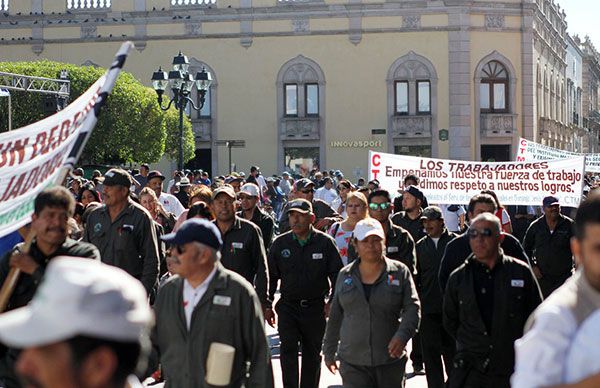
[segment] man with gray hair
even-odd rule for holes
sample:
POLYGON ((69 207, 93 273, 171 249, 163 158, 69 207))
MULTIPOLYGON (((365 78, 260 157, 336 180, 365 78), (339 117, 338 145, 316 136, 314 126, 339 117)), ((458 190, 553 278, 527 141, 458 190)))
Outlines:
POLYGON ((490 213, 482 213, 473 219, 468 232, 469 242, 472 253, 463 264, 450 275, 445 292, 443 311, 443 324, 446 329, 456 340, 457 348, 453 368, 450 372, 449 388, 509 388, 514 362, 513 342, 522 336, 525 323, 529 316, 541 302, 541 293, 532 271, 526 263, 505 255, 500 245, 505 235, 501 233, 500 219, 490 213))
POLYGON ((166 235, 161 238, 173 247, 174 257, 170 258, 172 271, 177 274, 168 280, 159 291, 155 304, 156 324, 152 338, 159 355, 166 387, 189 388, 204 387, 208 369, 209 350, 213 344, 226 345, 235 348, 232 364, 229 388, 273 388, 273 381, 269 349, 266 337, 261 305, 252 285, 241 276, 224 268, 220 261, 222 241, 218 227, 206 219, 189 219, 181 225, 177 232, 166 235))

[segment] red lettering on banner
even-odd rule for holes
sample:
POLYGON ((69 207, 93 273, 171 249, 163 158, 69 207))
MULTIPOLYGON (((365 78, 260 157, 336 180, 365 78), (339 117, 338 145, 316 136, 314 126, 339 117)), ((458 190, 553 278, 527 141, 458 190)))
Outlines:
POLYGON ((525 139, 521 139, 521 145, 523 146, 527 146, 527 140, 525 139))
POLYGON ((525 161, 525 158, 521 156, 517 156, 516 161, 525 161))
POLYGON ((372 158, 372 165, 374 166, 378 166, 382 163, 380 162, 381 156, 378 154, 374 154, 372 158))

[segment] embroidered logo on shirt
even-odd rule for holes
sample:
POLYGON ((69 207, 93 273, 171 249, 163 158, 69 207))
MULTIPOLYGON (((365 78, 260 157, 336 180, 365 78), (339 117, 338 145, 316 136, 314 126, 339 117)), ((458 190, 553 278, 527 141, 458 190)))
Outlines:
POLYGON ((226 306, 230 306, 231 302, 231 297, 227 296, 215 295, 213 298, 213 304, 218 305, 226 306))
POLYGON ((289 249, 285 249, 281 251, 281 255, 283 258, 287 258, 291 257, 291 251, 289 249))
POLYGON ((387 252, 390 253, 397 253, 399 250, 400 249, 396 246, 390 246, 387 248, 387 252))
POLYGON ((94 226, 94 232, 97 233, 101 231, 102 227, 102 226, 100 223, 96 223, 94 226))
POLYGON ((344 279, 344 284, 347 285, 352 285, 353 281, 351 277, 347 277, 349 278, 344 279))
POLYGON ((395 278, 391 275, 388 275, 388 279, 387 281, 388 285, 400 286, 400 284, 399 279, 393 279, 395 278))
POLYGON ((524 280, 512 279, 511 282, 511 286, 514 287, 523 288, 524 286, 524 280))
POLYGON ((321 253, 313 253, 312 255, 312 259, 323 259, 323 254, 321 253))
POLYGON ((237 249, 243 249, 244 245, 242 242, 232 242, 232 248, 237 249))

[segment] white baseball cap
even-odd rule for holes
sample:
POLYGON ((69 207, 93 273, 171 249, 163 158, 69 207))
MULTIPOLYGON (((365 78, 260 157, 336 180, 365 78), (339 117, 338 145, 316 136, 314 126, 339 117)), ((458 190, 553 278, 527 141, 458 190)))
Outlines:
POLYGON ((250 196, 257 197, 261 196, 259 195, 260 191, 259 186, 253 183, 246 183, 241 187, 240 192, 250 196))
POLYGON ((375 235, 385 240, 385 234, 382 226, 380 222, 373 218, 367 218, 358 222, 355 226, 353 233, 354 237, 361 241, 362 241, 369 236, 375 235))
POLYGON ((79 335, 124 342, 137 342, 143 334, 147 333, 153 321, 153 315, 147 301, 146 291, 140 282, 121 269, 87 259, 63 256, 52 259, 46 270, 43 281, 29 305, 0 315, 0 341, 12 347, 23 348, 46 345, 66 340, 79 335))

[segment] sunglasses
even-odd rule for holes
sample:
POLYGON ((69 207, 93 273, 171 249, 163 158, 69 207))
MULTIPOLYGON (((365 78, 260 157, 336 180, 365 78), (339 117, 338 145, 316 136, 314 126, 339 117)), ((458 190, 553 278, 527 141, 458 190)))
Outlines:
POLYGON ((179 245, 175 246, 175 249, 178 254, 183 254, 185 251, 184 247, 182 245, 179 245))
POLYGON ((313 189, 303 189, 305 190, 300 190, 301 192, 305 194, 314 193, 315 190, 313 189))
POLYGON ((391 205, 392 204, 388 202, 386 203, 381 203, 379 204, 375 203, 371 203, 369 204, 369 208, 374 211, 380 210, 382 211, 388 209, 391 205))
POLYGON ((469 238, 474 239, 480 236, 483 237, 490 237, 494 236, 494 234, 492 230, 488 228, 480 229, 481 230, 474 229, 470 228, 472 229, 469 229, 468 234, 469 238))
POLYGON ((347 190, 351 189, 348 187, 340 186, 336 189, 339 191, 347 190))

